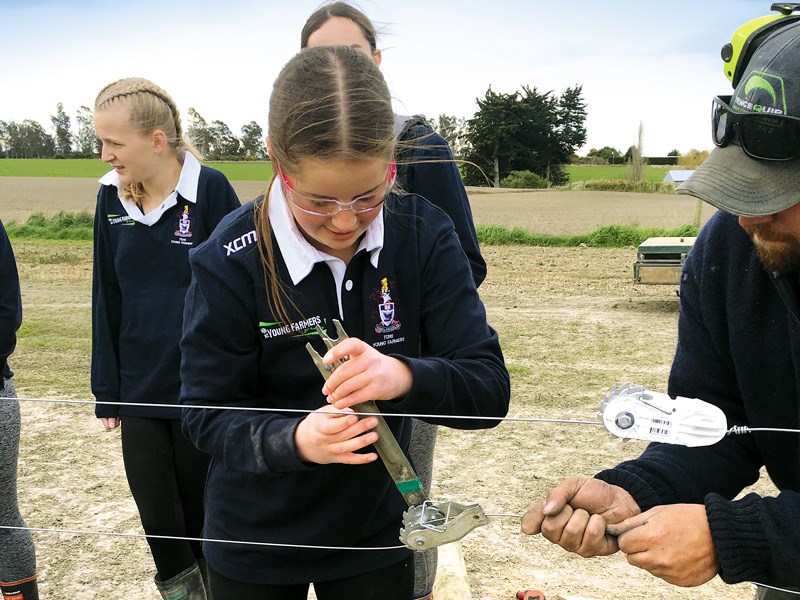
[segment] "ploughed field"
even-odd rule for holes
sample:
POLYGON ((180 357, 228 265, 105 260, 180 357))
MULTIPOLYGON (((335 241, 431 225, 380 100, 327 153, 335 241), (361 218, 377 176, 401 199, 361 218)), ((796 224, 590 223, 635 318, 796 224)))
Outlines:
MULTIPOLYGON (((593 420, 607 389, 627 381, 663 392, 676 340, 678 300, 675 286, 636 286, 631 279, 636 249, 554 248, 487 246, 483 249, 490 273, 480 291, 491 323, 499 332, 512 381, 511 417, 593 420)), ((505 422, 493 430, 470 432, 440 428, 432 497, 481 504, 488 515, 520 515, 566 475, 590 474, 638 454, 645 444, 635 441, 623 442, 594 425, 505 422)), ((129 533, 142 532, 125 479, 117 432, 104 432, 90 406, 26 402, 22 403, 23 421, 19 484, 21 508, 30 527, 129 533)), ((91 244, 15 240, 14 245, 22 278, 25 319, 11 363, 20 397, 89 400, 91 244)), ((690 590, 673 587, 627 564, 623 555, 583 560, 540 538, 520 535, 517 516, 498 516, 463 539, 462 546, 473 598, 484 600, 512 599, 517 589, 540 588, 549 597, 680 599, 750 598, 751 585, 726 586, 719 579, 690 590)), ((476 223, 522 227, 543 233, 580 233, 611 223, 671 227, 692 222, 695 200, 675 196, 578 192, 470 193, 476 223)), ((156 599, 152 563, 142 538, 35 532, 42 597, 79 597, 83 599, 156 599)), ((32 212, 93 210, 96 182, 79 180, 79 185, 41 185, 49 180, 0 178, 0 219, 23 221, 32 212)), ((244 199, 258 194, 257 186, 234 183, 244 199)), ((769 484, 760 482, 755 490, 771 494, 769 484)), ((703 220, 712 212, 705 206, 703 220)))

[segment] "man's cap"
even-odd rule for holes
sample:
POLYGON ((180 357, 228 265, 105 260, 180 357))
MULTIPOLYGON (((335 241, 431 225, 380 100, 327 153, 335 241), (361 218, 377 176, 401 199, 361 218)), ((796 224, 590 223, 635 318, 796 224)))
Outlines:
MULTIPOLYGON (((787 161, 763 161, 748 157, 739 145, 729 143, 726 147, 715 148, 693 175, 677 188, 677 193, 695 196, 718 208, 737 215, 758 217, 778 213, 800 202, 800 158, 787 161)), ((800 117, 800 23, 791 23, 767 37, 754 53, 731 99, 730 105, 733 111, 753 113, 769 113, 800 117)))

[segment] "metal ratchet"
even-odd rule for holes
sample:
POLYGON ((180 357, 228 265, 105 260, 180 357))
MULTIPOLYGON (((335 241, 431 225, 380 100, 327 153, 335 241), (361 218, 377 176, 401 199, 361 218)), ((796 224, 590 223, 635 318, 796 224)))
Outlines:
MULTIPOLYGON (((476 527, 486 524, 490 521, 478 504, 465 505, 450 501, 430 501, 425 493, 419 478, 373 400, 352 406, 355 412, 374 414, 379 424, 374 428, 380 438, 373 445, 383 461, 398 490, 402 495, 410 509, 403 514, 403 526, 400 531, 400 541, 413 550, 419 551, 460 540, 476 527)), ((346 361, 345 357, 327 366, 311 344, 307 343, 306 348, 326 382, 335 369, 346 361)), ((332 319, 338 337, 332 338, 317 324, 316 331, 329 350, 348 337, 338 319, 332 319)))

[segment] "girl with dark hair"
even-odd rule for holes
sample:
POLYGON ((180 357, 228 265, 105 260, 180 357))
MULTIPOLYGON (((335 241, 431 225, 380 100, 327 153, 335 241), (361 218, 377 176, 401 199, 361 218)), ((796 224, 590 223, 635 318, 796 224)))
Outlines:
MULTIPOLYGON (((190 253, 193 279, 186 300, 181 369, 184 429, 199 448, 213 456, 206 491, 206 538, 256 543, 206 543, 210 585, 215 600, 283 599, 305 600, 311 582, 319 600, 411 600, 415 567, 409 550, 397 543, 406 504, 374 449, 376 418, 353 415, 353 405, 373 399, 384 412, 432 415, 425 420, 467 429, 494 426, 497 421, 440 418, 436 415, 504 416, 509 406, 509 381, 496 332, 491 328, 451 221, 425 198, 394 192, 396 140, 390 94, 377 66, 362 53, 342 45, 305 49, 285 66, 274 85, 270 102, 268 147, 276 174, 265 196, 226 217, 206 244, 190 253), (325 383, 306 349, 307 342, 325 354, 316 325, 334 335, 333 319, 339 319, 350 336, 324 355, 326 364, 347 358, 325 383)), ((410 439, 410 418, 387 417, 387 422, 404 451, 410 439)))
MULTIPOLYGON (((398 139, 397 180, 399 189, 422 196, 446 212, 453 222, 461 245, 468 258, 476 287, 480 286, 486 275, 486 265, 480 251, 468 197, 452 152, 445 139, 433 130, 423 117, 395 115, 395 133, 398 139)), ((377 46, 377 31, 371 20, 360 10, 345 2, 335 1, 324 4, 308 18, 301 32, 301 48, 329 45, 346 45, 362 52, 371 58, 378 67, 382 62, 382 52, 377 46)), ((438 426, 414 418, 409 453, 419 475, 426 493, 430 492, 433 476, 433 459, 438 426)), ((416 572, 415 598, 422 600, 431 596, 437 568, 437 549, 415 553, 416 572)))
MULTIPOLYGON (((473 279, 478 288, 486 276, 486 265, 480 251, 468 197, 452 152, 446 140, 432 129, 423 117, 395 115, 395 131, 399 143, 398 170, 397 183, 403 191, 421 195, 446 212, 453 222, 463 249, 469 260, 473 279)), ((379 68, 382 61, 382 52, 377 46, 377 30, 369 18, 357 8, 345 2, 335 1, 323 5, 308 18, 301 32, 301 48, 329 45, 347 45, 367 54, 379 68)))

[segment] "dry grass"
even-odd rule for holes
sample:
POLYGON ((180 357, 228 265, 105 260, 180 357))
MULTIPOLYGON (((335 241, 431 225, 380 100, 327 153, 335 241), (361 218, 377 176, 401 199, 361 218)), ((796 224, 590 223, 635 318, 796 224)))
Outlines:
MULTIPOLYGON (((674 287, 643 287, 632 284, 633 250, 484 247, 490 274, 481 290, 492 323, 499 331, 513 383, 512 415, 521 417, 594 419, 603 393, 611 386, 630 381, 663 391, 675 341, 677 302, 674 287)), ((592 473, 640 453, 642 443, 619 441, 597 427, 564 424, 506 423, 491 431, 469 432, 442 429, 436 455, 434 498, 480 503, 490 515, 520 515, 566 475, 592 473)), ((102 432, 89 407, 24 403, 20 487, 22 509, 30 526, 133 532, 141 531, 121 465, 118 434, 102 432)), ((88 398, 91 247, 86 243, 19 242, 15 246, 22 278, 26 317, 13 363, 20 396, 88 398)), ((626 564, 623 555, 587 560, 567 553, 538 537, 521 536, 517 517, 499 517, 462 540, 474 599, 510 600, 517 589, 536 586, 552 597, 688 599, 747 598, 750 586, 726 586, 718 580, 690 591, 676 588, 626 564)), ((143 540, 66 534, 35 533, 43 597, 80 597, 86 599, 156 599, 149 554, 143 540)))

